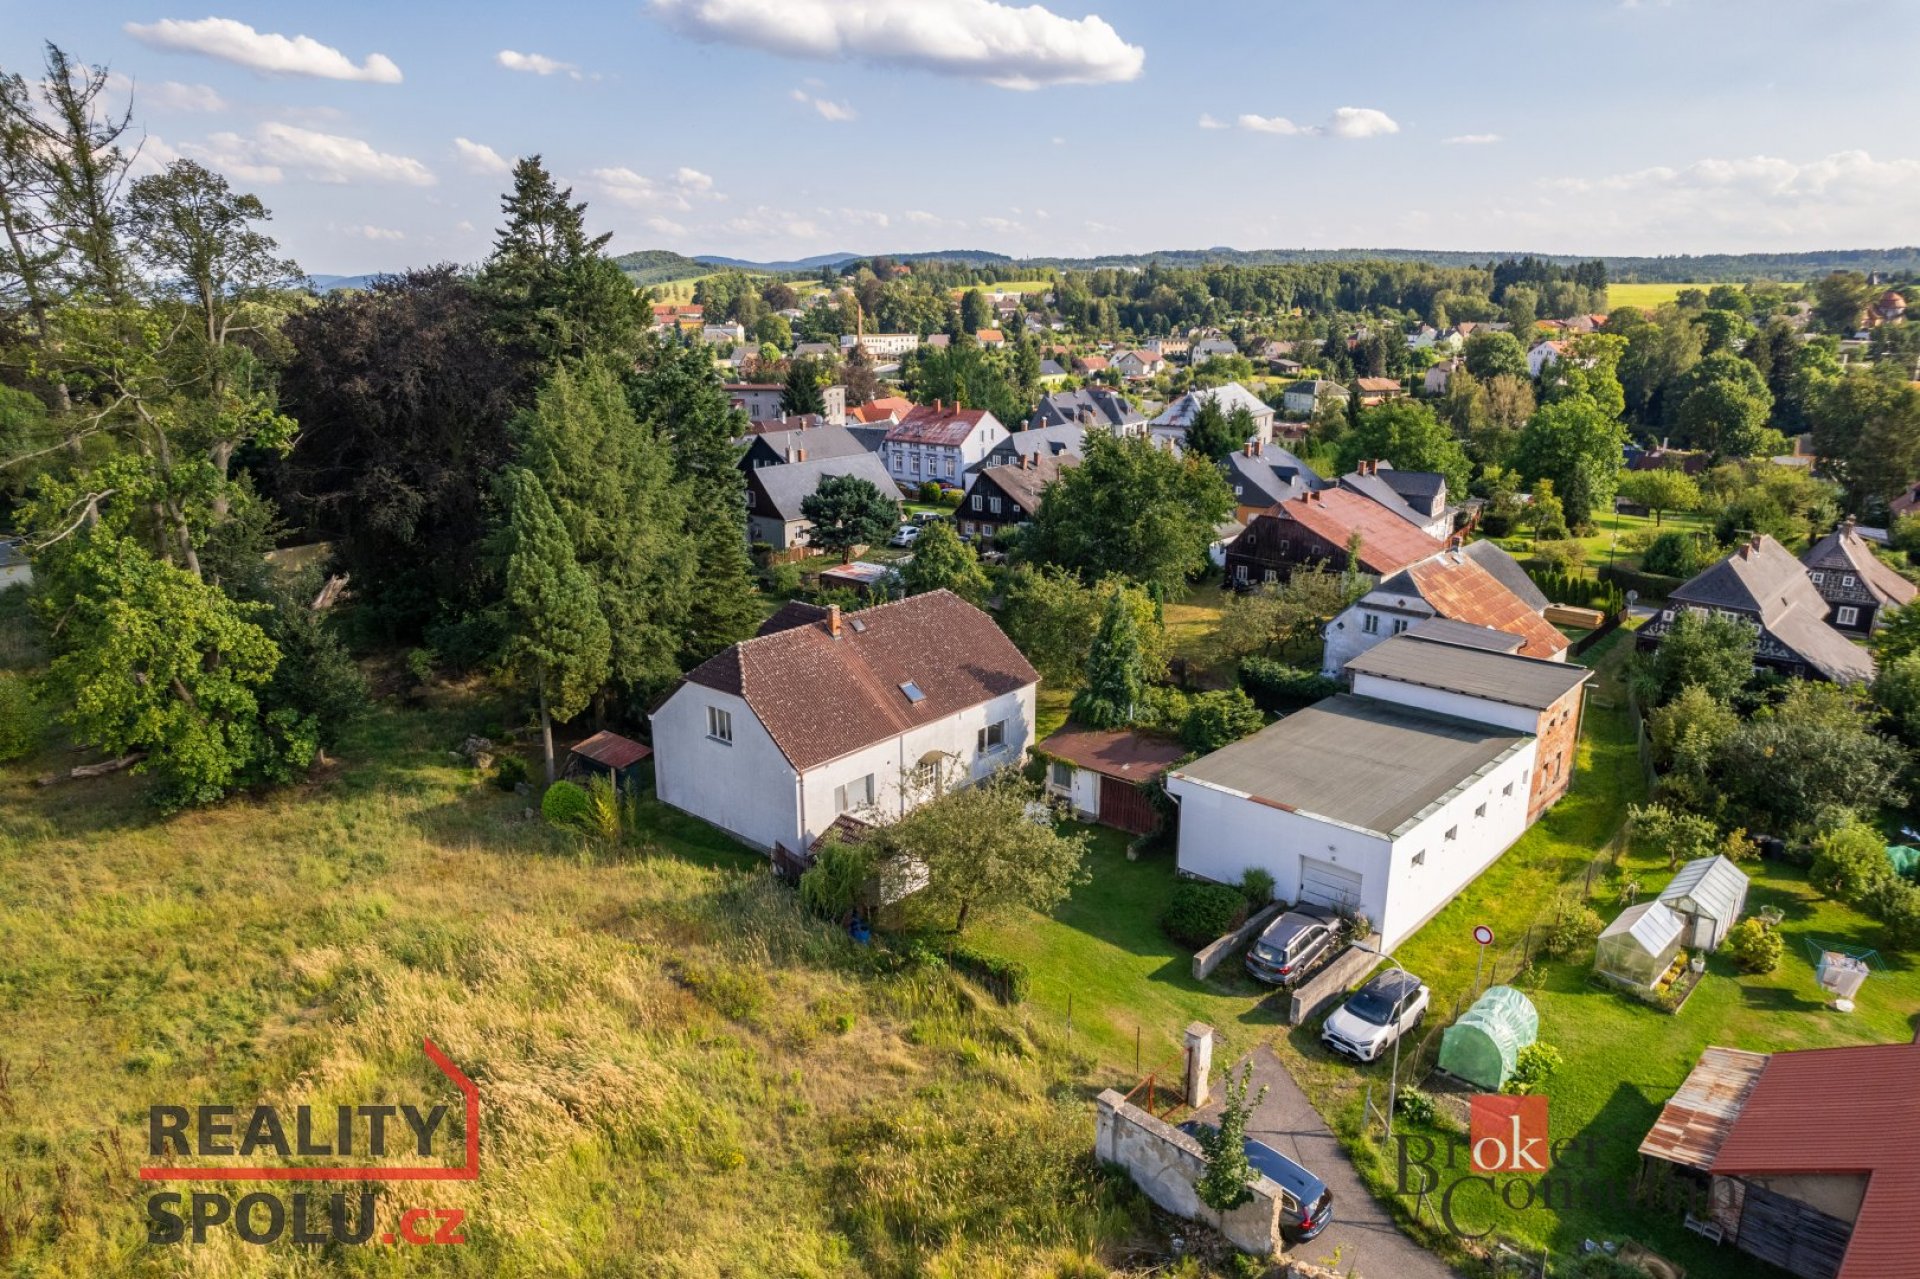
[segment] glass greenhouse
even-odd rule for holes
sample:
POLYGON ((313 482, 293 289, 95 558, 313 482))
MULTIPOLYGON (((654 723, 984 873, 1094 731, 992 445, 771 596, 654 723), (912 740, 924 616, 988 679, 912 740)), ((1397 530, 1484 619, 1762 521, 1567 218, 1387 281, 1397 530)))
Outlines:
POLYGON ((1687 921, 1660 900, 1629 906, 1598 937, 1595 967, 1600 974, 1629 987, 1649 990, 1667 973, 1682 948, 1687 930, 1687 921))
POLYGON ((1447 1073, 1489 1091, 1499 1091, 1514 1070, 1520 1050, 1533 1043, 1538 1035, 1538 1013, 1529 1000, 1518 991, 1508 986, 1492 986, 1443 1035, 1438 1067, 1447 1073))

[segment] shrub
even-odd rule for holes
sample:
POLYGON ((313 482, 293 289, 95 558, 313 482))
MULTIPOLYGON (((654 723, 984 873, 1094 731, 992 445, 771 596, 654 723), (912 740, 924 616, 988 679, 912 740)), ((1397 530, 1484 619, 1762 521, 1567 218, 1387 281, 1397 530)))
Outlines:
POLYGON ((524 757, 512 754, 497 755, 492 778, 493 784, 502 791, 514 791, 521 784, 530 781, 530 769, 524 757))
POLYGON ((1899 950, 1910 950, 1920 945, 1920 887, 1895 877, 1872 902, 1871 907, 1885 925, 1885 940, 1890 947, 1899 950))
POLYGON ((1259 867, 1249 867, 1244 871, 1239 883, 1240 890, 1255 911, 1273 902, 1276 883, 1274 877, 1269 871, 1259 867))
POLYGON ((1262 657, 1249 657, 1242 660, 1239 669, 1239 683, 1258 708, 1268 713, 1277 714, 1316 702, 1341 691, 1339 682, 1314 672, 1262 657))
POLYGON ((1017 1004, 1025 1001, 1030 990, 1030 973, 1026 966, 1018 961, 979 950, 963 942, 955 941, 949 956, 950 966, 977 978, 1004 1003, 1017 1004))
POLYGON ((19 672, 0 672, 0 761, 14 761, 31 755, 39 748, 43 718, 39 712, 30 679, 19 672))
POLYGON ((874 874, 876 858, 873 848, 863 844, 850 844, 833 836, 823 846, 811 867, 800 876, 799 890, 802 901, 814 913, 837 922, 845 919, 864 902, 865 891, 874 874))
POLYGON ((1194 697, 1180 727, 1182 741, 1189 749, 1200 752, 1214 751, 1259 730, 1264 724, 1262 713, 1245 692, 1238 689, 1209 691, 1194 697))
POLYGON ((1578 953, 1594 943, 1605 924, 1593 909, 1582 905, 1563 904, 1554 921, 1548 928, 1542 947, 1548 955, 1557 959, 1578 953))
POLYGON ((408 652, 405 659, 406 671, 415 685, 423 685, 430 681, 433 677, 437 663, 437 655, 429 648, 415 648, 408 652))
POLYGON ((1698 538, 1694 534, 1680 531, 1668 531, 1654 538, 1642 555, 1641 564, 1644 572, 1679 578, 1690 578, 1705 565, 1698 538))
POLYGON ((1891 861, 1886 854, 1884 837, 1874 828, 1858 821, 1854 821, 1820 836, 1815 842, 1815 852, 1809 874, 1814 885, 1828 895, 1850 903, 1859 903, 1878 896, 1895 875, 1891 861))
POLYGON ((1575 540, 1551 540, 1537 543, 1533 549, 1534 555, 1562 572, 1585 563, 1587 550, 1583 542, 1575 540))
POLYGON ((937 504, 941 497, 941 486, 935 481, 925 481, 919 486, 918 495, 920 501, 927 504, 937 504))
POLYGON ((1174 939, 1197 950, 1242 924, 1248 915, 1247 901, 1241 891, 1231 886, 1189 880, 1177 884, 1161 917, 1161 927, 1174 939))
POLYGON ((1517 1057, 1514 1072, 1503 1087, 1504 1092, 1518 1094, 1535 1092, 1559 1069, 1563 1061, 1562 1054, 1550 1045, 1536 1042, 1521 1049, 1517 1057))
POLYGON ((1192 708, 1192 698, 1180 689, 1165 684, 1150 684, 1145 687, 1135 707, 1134 723, 1137 728, 1175 733, 1179 731, 1192 708))
POLYGON ((542 815, 549 824, 559 828, 577 830, 587 830, 590 806, 587 791, 573 782, 561 780, 550 784, 542 798, 541 807, 542 815))
POLYGON ((1399 1092, 1395 1105, 1399 1117, 1415 1124, 1432 1124, 1436 1113, 1434 1102, 1428 1094, 1416 1088, 1408 1087, 1399 1092))
POLYGON ((620 837, 624 823, 624 807, 618 789, 609 778, 603 775, 595 775, 586 788, 586 809, 581 824, 590 835, 607 842, 616 842, 620 837))
POLYGON ((1748 918, 1735 925, 1728 933, 1725 943, 1732 960, 1737 968, 1746 973, 1764 973, 1772 971, 1779 964, 1783 951, 1783 944, 1778 934, 1768 928, 1758 918, 1748 918))

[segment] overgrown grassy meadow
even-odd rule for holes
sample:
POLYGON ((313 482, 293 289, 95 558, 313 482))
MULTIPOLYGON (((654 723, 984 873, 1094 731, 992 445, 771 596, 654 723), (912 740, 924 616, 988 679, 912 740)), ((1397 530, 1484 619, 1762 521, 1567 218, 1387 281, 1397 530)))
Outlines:
POLYGON ((1056 1034, 986 1000, 939 968, 899 966, 809 917, 759 862, 700 825, 653 807, 644 845, 599 852, 526 816, 526 799, 493 789, 449 753, 466 733, 487 729, 488 707, 452 696, 436 708, 376 710, 321 779, 298 789, 160 821, 142 802, 134 776, 36 788, 33 773, 79 760, 64 749, 0 777, 0 1276, 535 1275, 788 1276, 1105 1274, 1150 1225, 1142 1200, 1097 1173, 1083 1059, 1056 1034), (146 1112, 151 1104, 458 1102, 421 1052, 427 1035, 481 1086, 481 1175, 476 1182, 396 1187, 382 1197, 381 1231, 408 1205, 467 1209, 465 1246, 301 1248, 242 1244, 224 1230, 199 1247, 148 1246, 143 1225, 146 1112))

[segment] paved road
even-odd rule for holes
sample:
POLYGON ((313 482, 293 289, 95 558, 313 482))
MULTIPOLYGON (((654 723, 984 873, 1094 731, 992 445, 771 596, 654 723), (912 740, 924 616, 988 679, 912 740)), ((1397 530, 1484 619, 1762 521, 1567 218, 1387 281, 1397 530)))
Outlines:
MULTIPOLYGON (((1311 1241, 1288 1247, 1290 1255, 1310 1263, 1327 1264, 1337 1255, 1337 1271, 1362 1279, 1455 1279, 1455 1272, 1401 1232, 1388 1212, 1364 1187, 1346 1154, 1302 1091, 1269 1048, 1262 1046, 1253 1054, 1253 1092, 1266 1085, 1267 1097, 1249 1118, 1248 1136, 1271 1146, 1320 1176, 1333 1192, 1335 1222, 1311 1241)), ((1199 1115, 1210 1120, 1218 1113, 1217 1103, 1199 1115)))

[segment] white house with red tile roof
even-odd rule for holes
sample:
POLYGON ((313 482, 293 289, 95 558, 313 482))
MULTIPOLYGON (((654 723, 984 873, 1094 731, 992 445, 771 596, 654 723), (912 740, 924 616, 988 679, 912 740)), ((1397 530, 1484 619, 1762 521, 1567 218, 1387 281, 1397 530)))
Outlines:
POLYGON ((1548 340, 1537 343, 1528 352, 1528 364, 1530 375, 1537 379, 1546 367, 1558 361, 1566 354, 1569 344, 1561 340, 1548 340))
POLYGON ((897 483, 912 488, 931 480, 961 487, 994 447, 1007 438, 1009 432, 989 410, 965 409, 937 400, 932 406, 914 406, 889 429, 881 449, 882 460, 897 483))
POLYGON ((896 817, 948 786, 971 784, 1023 761, 1032 736, 1038 675, 988 615, 945 590, 844 614, 839 609, 789 604, 754 638, 738 643, 696 668, 651 716, 657 794, 665 802, 762 849, 801 854, 842 815, 873 823, 896 817))

